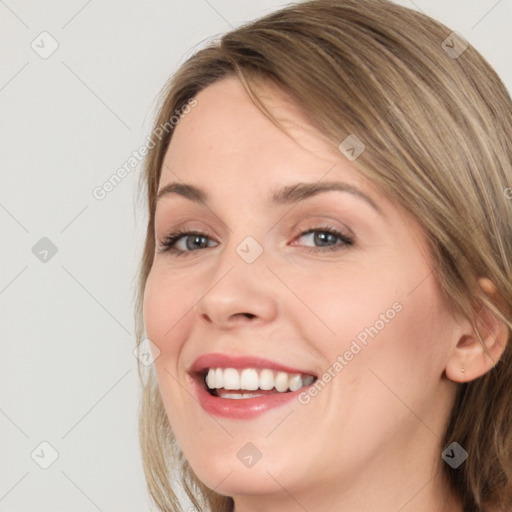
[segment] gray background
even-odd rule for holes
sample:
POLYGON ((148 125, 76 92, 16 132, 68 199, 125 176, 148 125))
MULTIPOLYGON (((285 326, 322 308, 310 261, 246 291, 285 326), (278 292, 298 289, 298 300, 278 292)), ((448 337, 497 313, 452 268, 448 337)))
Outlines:
MULTIPOLYGON (((289 3, 282 1, 191 0, 107 1, 93 0, 43 1, 0 0, 0 133, 1 161, 0 220, 2 238, 0 274, 0 511, 149 511, 139 452, 136 421, 139 393, 134 346, 133 299, 136 267, 142 247, 145 213, 136 201, 138 167, 101 201, 92 196, 92 189, 101 185, 140 147, 149 133, 157 95, 168 77, 184 59, 207 40, 235 26, 289 3), (56 255, 44 253, 46 236, 57 249, 56 255), (51 56, 45 55, 55 40, 59 46, 51 56)), ((512 31, 512 0, 414 0, 401 0, 402 4, 426 12, 459 33, 485 56, 512 90, 512 31)))

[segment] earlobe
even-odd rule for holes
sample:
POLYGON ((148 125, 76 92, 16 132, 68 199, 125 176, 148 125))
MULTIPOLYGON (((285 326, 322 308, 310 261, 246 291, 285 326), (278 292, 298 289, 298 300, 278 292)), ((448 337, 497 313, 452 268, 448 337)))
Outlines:
MULTIPOLYGON (((476 332, 468 319, 464 324, 465 329, 449 357, 446 368, 446 375, 450 380, 461 383, 469 382, 480 377, 489 371, 497 364, 505 349, 507 341, 508 331, 507 326, 492 313, 486 306, 482 305, 479 311, 475 313, 475 322, 478 332, 476 332), (485 347, 483 347, 478 335, 479 333, 485 347)), ((491 281, 486 278, 480 278, 478 282, 484 293, 491 299, 497 301, 497 290, 491 281)))

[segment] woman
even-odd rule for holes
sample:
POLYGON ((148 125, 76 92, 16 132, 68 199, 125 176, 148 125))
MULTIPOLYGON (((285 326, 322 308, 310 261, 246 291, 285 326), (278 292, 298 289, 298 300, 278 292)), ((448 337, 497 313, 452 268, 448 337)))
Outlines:
POLYGON ((147 336, 154 354, 154 369, 141 369, 143 396, 140 423, 141 443, 149 491, 160 511, 182 511, 174 483, 178 477, 196 510, 229 511, 504 511, 512 508, 512 381, 510 336, 512 325, 512 104, 504 85, 483 58, 461 38, 429 17, 382 0, 317 0, 294 5, 228 33, 184 63, 167 86, 155 125, 155 145, 147 157, 145 175, 149 216, 138 300, 139 342, 147 336))

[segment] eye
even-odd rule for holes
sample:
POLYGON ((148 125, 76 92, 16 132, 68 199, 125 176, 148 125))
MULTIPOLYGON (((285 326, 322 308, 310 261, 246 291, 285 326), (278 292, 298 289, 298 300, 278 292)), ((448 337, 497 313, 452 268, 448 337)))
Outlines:
POLYGON ((169 252, 177 254, 181 254, 207 248, 216 246, 216 243, 203 233, 190 231, 191 232, 177 231, 169 234, 160 244, 161 252, 169 252))
MULTIPOLYGON (((296 240, 303 240, 303 243, 298 245, 304 245, 308 251, 315 251, 319 252, 327 250, 339 250, 344 248, 344 247, 353 245, 354 241, 352 237, 336 229, 329 227, 318 227, 320 228, 311 229, 302 233, 296 240)), ((295 242, 291 245, 297 245, 295 242)))

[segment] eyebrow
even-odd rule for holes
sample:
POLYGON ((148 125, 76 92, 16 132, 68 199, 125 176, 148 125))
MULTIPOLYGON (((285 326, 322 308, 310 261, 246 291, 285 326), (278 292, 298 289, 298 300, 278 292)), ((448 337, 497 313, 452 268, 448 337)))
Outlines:
POLYGON ((196 202, 208 203, 209 198, 208 194, 204 191, 195 186, 186 184, 178 183, 172 183, 165 186, 157 193, 156 202, 158 202, 162 197, 171 195, 176 194, 196 202))
POLYGON ((345 192, 353 195, 363 200, 373 208, 380 214, 383 214, 381 207, 374 202, 371 198, 355 186, 342 182, 317 182, 313 183, 299 183, 295 185, 285 187, 273 195, 273 203, 279 205, 292 203, 300 201, 324 192, 335 191, 345 192))
MULTIPOLYGON (((314 196, 324 192, 333 191, 338 191, 351 194, 363 200, 381 215, 383 215, 381 207, 374 202, 373 199, 356 187, 347 183, 335 181, 337 182, 329 182, 299 183, 289 186, 284 187, 273 195, 272 200, 272 204, 277 205, 283 205, 297 202, 314 196)), ((209 201, 209 195, 204 190, 192 185, 181 183, 172 183, 165 186, 158 192, 156 200, 158 202, 162 197, 175 194, 186 198, 195 202, 206 203, 209 201)))

